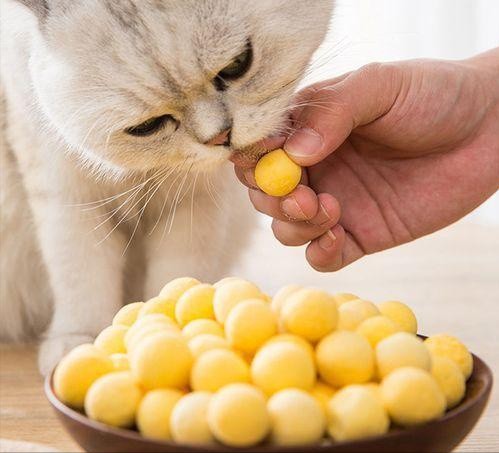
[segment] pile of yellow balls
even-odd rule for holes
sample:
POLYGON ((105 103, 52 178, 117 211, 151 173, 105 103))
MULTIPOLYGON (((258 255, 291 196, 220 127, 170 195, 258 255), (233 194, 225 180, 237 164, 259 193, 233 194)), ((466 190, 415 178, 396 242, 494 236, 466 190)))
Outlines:
POLYGON ((251 282, 230 276, 214 284, 204 284, 193 278, 179 278, 169 282, 155 299, 126 305, 116 314, 111 325, 100 333, 94 343, 78 346, 61 360, 54 373, 53 384, 58 398, 69 406, 84 411, 89 418, 117 427, 136 429, 145 437, 188 445, 209 445, 219 443, 234 447, 250 447, 263 442, 286 446, 320 443, 327 434, 335 442, 385 434, 392 424, 405 427, 422 424, 438 418, 461 401, 465 393, 465 382, 472 372, 472 356, 460 340, 445 334, 435 335, 423 341, 416 336, 417 322, 412 310, 401 302, 389 301, 378 305, 351 294, 330 294, 322 290, 291 285, 280 289, 272 299, 251 282))

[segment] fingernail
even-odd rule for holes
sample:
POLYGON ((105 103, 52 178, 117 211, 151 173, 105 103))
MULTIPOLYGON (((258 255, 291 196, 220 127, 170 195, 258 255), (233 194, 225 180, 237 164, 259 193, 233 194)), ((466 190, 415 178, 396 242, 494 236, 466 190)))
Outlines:
POLYGON ((282 200, 281 205, 281 209, 286 216, 296 220, 304 219, 305 215, 297 202, 293 196, 286 198, 282 200))
POLYGON ((323 143, 323 137, 317 132, 310 128, 303 128, 294 132, 288 139, 284 145, 285 152, 294 157, 309 157, 322 149, 323 143))
POLYGON ((322 225, 328 223, 331 219, 331 217, 329 215, 329 214, 326 209, 322 203, 319 204, 320 208, 325 220, 324 220, 319 224, 322 225))
POLYGON ((333 234, 331 230, 330 230, 324 234, 320 237, 318 241, 319 245, 322 249, 327 251, 331 249, 333 247, 336 240, 336 236, 333 234))
POLYGON ((249 185, 256 188, 258 186, 257 185, 254 174, 254 170, 255 169, 252 168, 244 170, 243 174, 246 181, 249 185))

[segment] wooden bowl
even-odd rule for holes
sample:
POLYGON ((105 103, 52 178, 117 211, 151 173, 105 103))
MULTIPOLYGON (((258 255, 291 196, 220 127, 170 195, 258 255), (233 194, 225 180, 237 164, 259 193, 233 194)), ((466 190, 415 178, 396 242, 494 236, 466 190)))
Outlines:
POLYGON ((466 395, 461 404, 436 421, 415 428, 393 428, 386 435, 355 441, 338 443, 326 441, 322 444, 303 447, 278 447, 270 445, 263 445, 247 449, 234 449, 218 445, 211 448, 181 446, 172 443, 156 441, 144 438, 136 431, 114 428, 89 419, 85 415, 66 406, 57 398, 53 390, 52 380, 53 374, 47 377, 45 384, 45 391, 60 420, 70 434, 83 449, 88 452, 186 453, 203 452, 241 452, 296 453, 306 451, 312 453, 367 452, 448 452, 453 450, 473 428, 484 410, 491 391, 493 379, 491 371, 485 363, 474 355, 474 368, 473 373, 467 383, 466 395))

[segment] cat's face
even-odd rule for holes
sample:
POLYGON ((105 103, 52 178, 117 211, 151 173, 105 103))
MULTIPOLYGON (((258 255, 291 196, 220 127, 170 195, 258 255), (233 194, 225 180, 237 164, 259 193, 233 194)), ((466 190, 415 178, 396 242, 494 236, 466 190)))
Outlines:
POLYGON ((40 105, 49 122, 73 149, 77 149, 83 158, 107 168, 141 171, 180 164, 203 170, 227 159, 233 149, 246 148, 277 130, 282 123, 293 92, 311 57, 327 32, 332 0, 86 0, 82 2, 48 0, 49 12, 40 22, 41 35, 35 42, 30 68, 40 105))

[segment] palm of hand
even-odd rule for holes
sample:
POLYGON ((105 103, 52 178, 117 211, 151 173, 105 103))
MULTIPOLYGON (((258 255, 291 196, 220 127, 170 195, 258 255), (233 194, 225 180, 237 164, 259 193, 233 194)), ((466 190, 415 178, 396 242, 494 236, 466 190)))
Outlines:
POLYGON ((497 105, 486 104, 483 84, 479 83, 472 70, 455 78, 453 63, 444 63, 439 67, 431 66, 429 70, 423 63, 420 68, 406 68, 412 79, 403 82, 407 86, 388 113, 372 123, 356 129, 336 151, 319 164, 308 168, 309 185, 318 193, 329 193, 337 198, 342 208, 340 223, 361 254, 370 253, 406 242, 439 229, 455 221, 473 209, 496 190, 499 182, 499 169, 493 155, 499 153, 499 110, 497 105), (434 93, 445 94, 443 98, 434 93), (490 109, 496 109, 491 116, 490 109))

